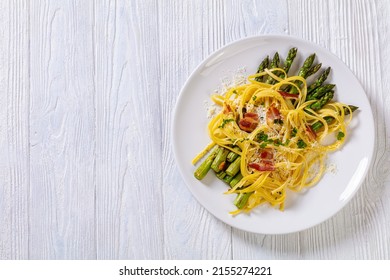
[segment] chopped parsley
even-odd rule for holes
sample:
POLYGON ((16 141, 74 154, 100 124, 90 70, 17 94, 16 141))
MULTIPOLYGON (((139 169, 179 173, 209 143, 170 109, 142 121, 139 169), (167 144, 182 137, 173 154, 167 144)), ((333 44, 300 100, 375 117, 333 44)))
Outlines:
POLYGON ((274 145, 277 146, 283 145, 283 143, 278 139, 277 138, 274 142, 274 145))
POLYGON ((274 124, 281 124, 282 125, 283 124, 283 120, 281 119, 274 119, 274 124))
POLYGON ((234 121, 234 119, 225 119, 221 122, 223 123, 218 127, 220 128, 224 128, 225 125, 230 122, 234 121))
POLYGON ((291 137, 295 137, 298 131, 297 132, 297 128, 294 127, 292 130, 291 135, 291 137))
POLYGON ((339 131, 337 135, 337 140, 341 140, 345 135, 342 131, 339 131))
POLYGON ((258 141, 259 142, 264 141, 268 141, 268 135, 266 134, 262 131, 256 135, 256 137, 258 141))
POLYGON ((301 138, 300 140, 298 140, 297 144, 298 148, 302 149, 308 146, 307 145, 301 138))
POLYGON ((256 95, 253 95, 252 100, 255 101, 257 97, 256 95))

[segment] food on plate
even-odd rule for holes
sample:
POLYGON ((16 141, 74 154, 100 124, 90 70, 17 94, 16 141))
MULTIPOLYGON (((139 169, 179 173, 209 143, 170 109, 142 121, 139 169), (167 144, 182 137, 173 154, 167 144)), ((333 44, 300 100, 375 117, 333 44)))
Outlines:
POLYGON ((238 208, 230 214, 248 212, 260 205, 266 203, 283 210, 285 202, 287 190, 300 191, 316 184, 322 177, 326 168, 325 161, 327 154, 340 148, 348 136, 346 128, 357 106, 343 104, 334 100, 335 85, 326 83, 331 70, 330 66, 321 72, 322 63, 314 63, 316 54, 312 54, 306 58, 297 73, 290 74, 290 69, 297 55, 297 49, 291 47, 283 64, 277 51, 271 59, 267 56, 260 64, 256 73, 248 77, 245 84, 232 87, 222 94, 214 94, 211 99, 220 107, 220 111, 212 118, 208 125, 208 132, 212 142, 193 159, 193 164, 206 157, 193 173, 197 179, 202 180, 210 170, 228 185, 227 194, 236 194, 234 205, 238 208), (313 81, 309 85, 307 79, 311 76, 313 81))

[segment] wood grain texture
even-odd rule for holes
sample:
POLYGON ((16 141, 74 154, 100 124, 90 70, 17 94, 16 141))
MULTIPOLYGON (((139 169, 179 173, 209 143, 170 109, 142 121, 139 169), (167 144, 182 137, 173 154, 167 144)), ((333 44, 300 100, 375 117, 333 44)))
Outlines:
POLYGON ((390 98, 386 91, 389 86, 390 44, 390 7, 387 1, 343 0, 316 1, 310 0, 275 1, 259 0, 211 0, 207 1, 147 0, 33 1, 20 0, 0 2, 0 84, 0 153, 2 160, 0 166, 0 259, 390 259, 390 157, 389 135, 390 115, 390 98), (175 104, 181 88, 190 74, 203 59, 222 46, 243 37, 270 33, 275 34, 289 34, 309 40, 326 48, 343 60, 359 79, 369 98, 375 117, 376 147, 373 165, 360 191, 346 207, 331 219, 311 229, 298 233, 282 235, 261 235, 244 232, 230 227, 216 219, 197 202, 184 184, 174 160, 171 143, 171 126, 175 104))
POLYGON ((188 76, 204 57, 225 44, 224 27, 224 8, 223 1, 209 1, 206 6, 198 1, 190 1, 185 5, 177 5, 179 1, 168 1, 167 5, 159 5, 160 58, 161 92, 160 104, 162 116, 162 122, 163 156, 162 160, 163 174, 163 195, 165 223, 164 228, 164 259, 206 259, 210 258, 231 259, 231 228, 216 219, 211 215, 194 200, 182 179, 174 162, 171 144, 171 132, 172 114, 177 97, 182 86, 188 76))
POLYGON ((1 105, 0 118, 0 154, 2 159, 0 169, 0 259, 23 259, 28 258, 29 254, 28 246, 29 242, 29 181, 30 177, 29 170, 29 89, 29 16, 29 8, 28 1, 13 1, 0 3, 0 14, 2 21, 0 32, 3 39, 0 42, 0 68, 1 74, 0 101, 1 105))
POLYGON ((30 45, 31 68, 30 79, 31 86, 30 97, 30 217, 29 215, 30 227, 29 257, 33 259, 90 259, 96 257, 95 231, 95 186, 94 157, 95 149, 95 125, 93 68, 94 63, 91 27, 93 15, 92 6, 77 1, 57 2, 48 2, 44 1, 31 6, 31 16, 30 29, 31 34, 30 45))
POLYGON ((157 2, 153 1, 140 2, 108 1, 95 1, 95 26, 94 31, 95 61, 96 101, 96 226, 97 259, 129 258, 134 259, 150 259, 163 258, 163 219, 161 179, 161 145, 160 94, 158 79, 158 53, 155 48, 158 41, 157 18, 149 16, 157 14, 157 2))

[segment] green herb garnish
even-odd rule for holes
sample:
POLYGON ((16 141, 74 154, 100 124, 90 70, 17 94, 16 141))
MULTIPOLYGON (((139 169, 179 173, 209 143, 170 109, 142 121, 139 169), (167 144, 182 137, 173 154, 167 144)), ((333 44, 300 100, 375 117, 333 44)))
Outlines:
POLYGON ((341 140, 345 135, 342 131, 339 131, 337 135, 337 140, 341 140))
POLYGON ((262 131, 256 135, 256 140, 257 138, 258 142, 263 141, 267 141, 268 139, 268 135, 266 134, 262 131))
POLYGON ((308 146, 307 145, 301 138, 300 140, 298 140, 297 144, 298 148, 302 149, 308 146))
POLYGON ((298 131, 297 132, 297 128, 294 127, 292 130, 291 135, 291 137, 295 137, 298 131))
POLYGON ((225 125, 230 122, 234 121, 234 119, 225 119, 221 122, 223 123, 218 127, 220 128, 224 128, 225 125))
POLYGON ((274 124, 281 124, 282 125, 283 124, 283 120, 281 119, 274 119, 274 124))

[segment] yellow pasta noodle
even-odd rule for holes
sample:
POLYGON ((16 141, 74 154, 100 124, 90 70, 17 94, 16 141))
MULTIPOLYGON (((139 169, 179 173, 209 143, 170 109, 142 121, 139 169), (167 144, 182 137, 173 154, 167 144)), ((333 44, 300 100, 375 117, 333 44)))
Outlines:
MULTIPOLYGON (((212 142, 193 160, 194 164, 204 156, 215 146, 235 152, 238 156, 240 162, 239 175, 241 179, 232 187, 227 190, 225 194, 239 194, 245 193, 250 194, 244 206, 230 213, 237 214, 243 211, 248 212, 261 204, 266 203, 283 210, 287 189, 298 192, 314 185, 320 180, 325 170, 325 160, 328 153, 337 150, 344 142, 347 137, 346 127, 352 118, 352 109, 347 105, 334 101, 330 101, 317 110, 312 106, 317 100, 308 98, 306 80, 299 76, 292 76, 283 79, 279 76, 287 76, 281 68, 276 68, 249 76, 246 84, 230 88, 224 95, 213 95, 212 99, 216 104, 222 106, 220 112, 212 118, 208 125, 208 132, 212 142), (256 81, 256 77, 271 76, 275 81, 274 85, 256 81), (298 94, 293 94, 285 91, 298 83, 302 86, 297 87, 298 94), (276 71, 285 75, 275 75, 276 71)), ((225 164, 220 171, 227 168, 225 164)))

